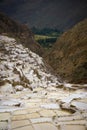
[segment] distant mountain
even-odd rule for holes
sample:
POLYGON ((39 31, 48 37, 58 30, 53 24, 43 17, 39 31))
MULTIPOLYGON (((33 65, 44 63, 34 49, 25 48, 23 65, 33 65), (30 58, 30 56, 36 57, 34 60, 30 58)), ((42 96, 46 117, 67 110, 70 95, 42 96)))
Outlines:
POLYGON ((61 34, 62 32, 62 31, 55 28, 54 29, 52 28, 45 28, 41 29, 34 27, 31 28, 31 29, 34 34, 42 35, 46 35, 47 37, 47 35, 52 36, 57 36, 61 34))
POLYGON ((38 28, 48 28, 46 27, 52 28, 56 28, 62 30, 66 30, 68 29, 80 21, 87 17, 87 0, 3 0, 1 1, 0 2, 0 9, 1 11, 6 13, 13 18, 20 21, 20 22, 25 23, 30 27, 32 27, 34 26, 38 28))
POLYGON ((0 13, 0 34, 2 34, 16 38, 16 40, 20 41, 24 46, 29 48, 34 52, 40 55, 44 54, 43 53, 43 49, 36 41, 35 43, 34 36, 34 35, 29 28, 25 25, 19 23, 13 20, 4 14, 2 13, 0 13))
POLYGON ((71 29, 68 31, 64 33, 63 34, 60 38, 59 37, 56 43, 55 43, 51 51, 48 56, 48 58, 46 57, 48 60, 48 61, 50 64, 54 69, 57 73, 58 74, 64 79, 70 81, 68 82, 83 83, 87 83, 87 19, 84 20, 76 25, 71 29))

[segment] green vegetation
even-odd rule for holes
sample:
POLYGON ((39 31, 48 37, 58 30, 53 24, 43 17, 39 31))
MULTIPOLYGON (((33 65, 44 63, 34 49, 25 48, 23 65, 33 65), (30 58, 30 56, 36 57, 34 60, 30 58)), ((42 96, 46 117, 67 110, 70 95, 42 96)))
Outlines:
POLYGON ((56 42, 57 37, 48 36, 44 35, 35 35, 35 40, 41 45, 45 48, 49 48, 52 47, 53 43, 56 42))
POLYGON ((51 48, 53 44, 54 43, 55 43, 57 39, 61 34, 62 32, 56 29, 52 29, 48 28, 38 29, 34 27, 33 26, 32 30, 35 35, 35 40, 41 45, 45 48, 51 48))

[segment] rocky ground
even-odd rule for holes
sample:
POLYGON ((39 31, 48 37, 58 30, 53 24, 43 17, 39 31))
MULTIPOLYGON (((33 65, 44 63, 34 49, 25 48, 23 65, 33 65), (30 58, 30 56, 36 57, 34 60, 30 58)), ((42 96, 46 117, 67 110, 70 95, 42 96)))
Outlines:
POLYGON ((0 130, 48 130, 46 129, 55 130, 86 130, 87 128, 87 85, 82 85, 68 84, 64 82, 60 82, 60 80, 56 77, 51 74, 44 63, 42 58, 37 55, 29 50, 25 48, 20 44, 17 44, 15 40, 11 38, 0 36, 0 130))

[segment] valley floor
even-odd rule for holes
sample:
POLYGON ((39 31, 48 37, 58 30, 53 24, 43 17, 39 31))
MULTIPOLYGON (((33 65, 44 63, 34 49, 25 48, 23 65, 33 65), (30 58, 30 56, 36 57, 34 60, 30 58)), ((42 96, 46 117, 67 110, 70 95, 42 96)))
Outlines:
POLYGON ((87 89, 85 85, 85 88, 76 89, 78 88, 75 86, 74 90, 70 88, 64 89, 63 85, 62 88, 48 87, 50 88, 34 88, 33 91, 27 90, 23 91, 19 91, 13 94, 0 94, 0 130, 86 130, 87 128, 87 94, 86 89, 87 89))

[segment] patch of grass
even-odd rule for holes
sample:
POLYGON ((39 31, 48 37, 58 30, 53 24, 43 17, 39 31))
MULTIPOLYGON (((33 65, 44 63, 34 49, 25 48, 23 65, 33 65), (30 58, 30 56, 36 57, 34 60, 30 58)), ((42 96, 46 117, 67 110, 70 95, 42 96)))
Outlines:
POLYGON ((45 48, 49 48, 52 47, 53 43, 55 43, 57 39, 57 37, 56 36, 42 35, 37 35, 36 33, 35 38, 35 40, 41 45, 45 48))
POLYGON ((54 28, 55 29, 49 28, 45 28, 41 29, 34 27, 30 29, 32 30, 32 31, 35 35, 35 40, 42 46, 46 49, 50 48, 54 45, 52 44, 55 43, 57 39, 62 33, 63 32, 59 30, 54 28))

